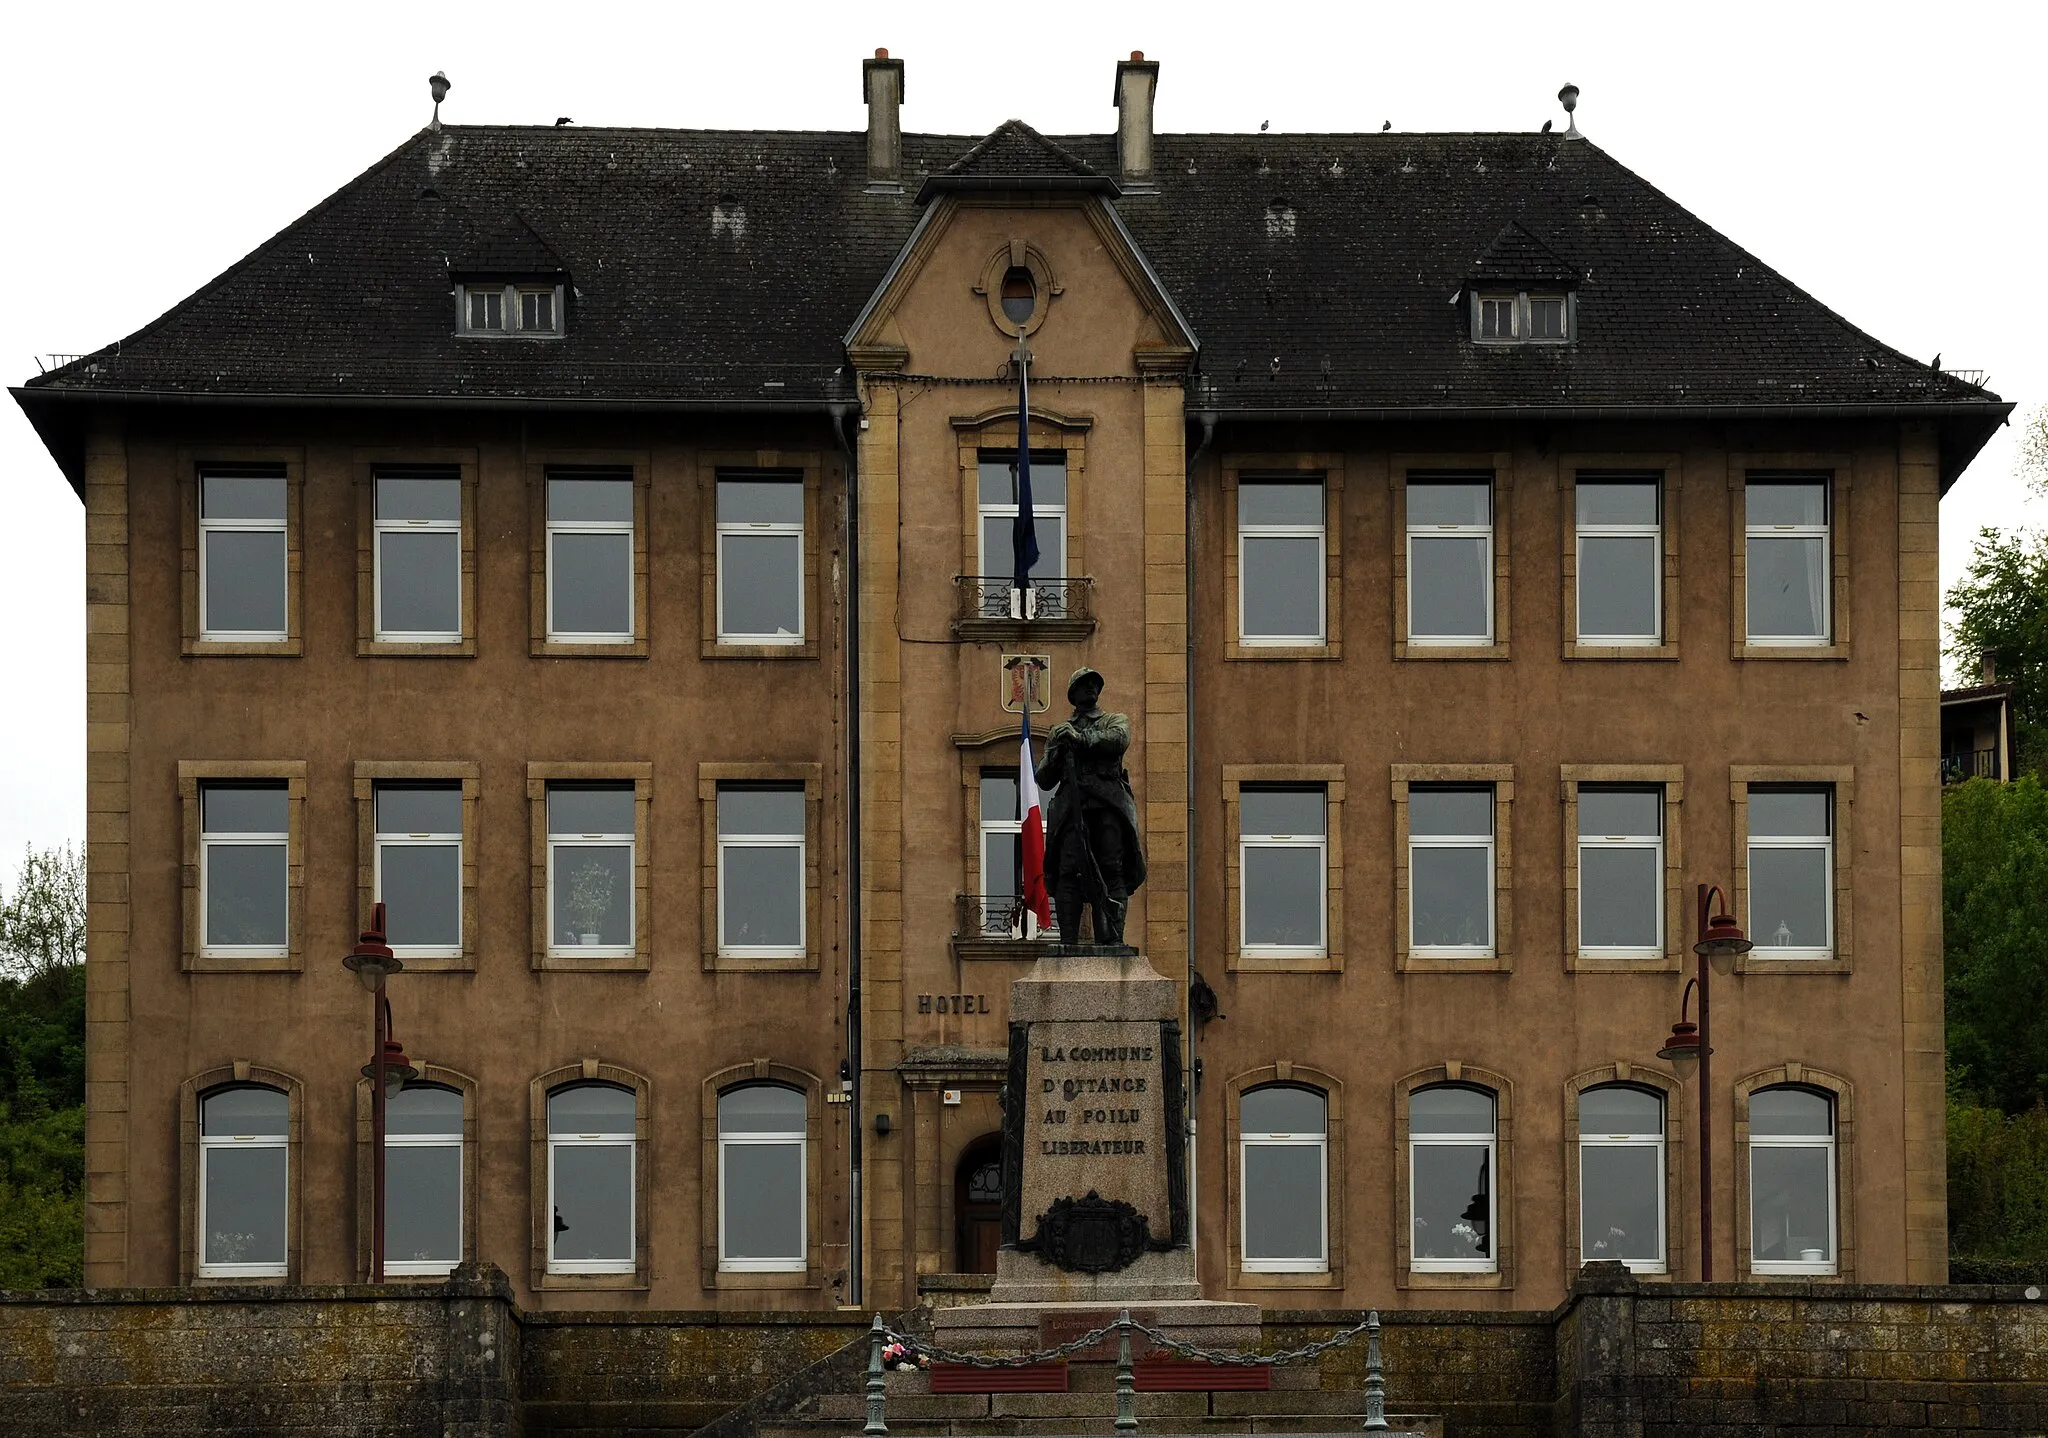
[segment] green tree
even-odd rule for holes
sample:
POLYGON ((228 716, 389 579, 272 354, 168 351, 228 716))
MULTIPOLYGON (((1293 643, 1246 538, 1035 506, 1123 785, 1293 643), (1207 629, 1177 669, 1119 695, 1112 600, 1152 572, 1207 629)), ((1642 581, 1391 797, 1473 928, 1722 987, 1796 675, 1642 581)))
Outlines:
POLYGON ((0 1288, 74 1286, 82 1281, 84 1084, 84 875, 82 858, 67 847, 28 853, 16 882, 0 904, 0 1288))
POLYGON ((1980 779, 1948 789, 1943 796, 1943 892, 1949 1058, 1971 1096, 2008 1113, 2019 1113, 2048 1098, 2048 791, 2030 774, 2008 785, 1980 779))
POLYGON ((2048 535, 1981 530, 1969 568, 1946 597, 1955 615, 1947 652, 1972 677, 1982 656, 1993 657, 1999 679, 2013 684, 2013 718, 2021 771, 2039 772, 2048 767, 2048 535))

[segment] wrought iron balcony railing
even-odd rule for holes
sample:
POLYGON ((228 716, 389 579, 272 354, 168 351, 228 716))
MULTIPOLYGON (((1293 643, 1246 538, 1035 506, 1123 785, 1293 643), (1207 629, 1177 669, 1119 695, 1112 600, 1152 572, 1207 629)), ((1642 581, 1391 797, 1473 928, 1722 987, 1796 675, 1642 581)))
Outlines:
POLYGON ((1042 929, 1019 896, 1012 894, 989 895, 957 894, 953 945, 962 957, 1026 957, 1039 944, 1056 940, 1057 929, 1042 929))
POLYGON ((1941 759, 1941 783, 1946 784, 1957 784, 1972 778, 1999 778, 1997 758, 1999 752, 1994 748, 1983 749, 1944 754, 1941 759))
POLYGON ((1014 589, 1011 576, 957 576, 955 630, 962 638, 981 637, 993 638, 1029 634, 1052 639, 1084 636, 1093 629, 1092 579, 1079 577, 1034 579, 1025 590, 1014 589))

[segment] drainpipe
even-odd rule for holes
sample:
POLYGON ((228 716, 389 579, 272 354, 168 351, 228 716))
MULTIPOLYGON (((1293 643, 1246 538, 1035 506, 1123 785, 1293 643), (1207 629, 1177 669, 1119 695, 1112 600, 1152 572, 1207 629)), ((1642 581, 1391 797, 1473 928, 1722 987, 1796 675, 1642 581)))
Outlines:
MULTIPOLYGON (((1196 542, 1196 481, 1199 464, 1211 446, 1218 417, 1214 411, 1204 410, 1197 417, 1202 427, 1201 439, 1188 458, 1184 524, 1185 682, 1185 724, 1187 832, 1186 972, 1183 976, 1183 996, 1189 992, 1197 961, 1197 916, 1199 837, 1196 748, 1197 731, 1196 680, 1196 650, 1197 588, 1194 582, 1196 542)), ((1191 1090, 1185 1112, 1190 1131, 1186 1151, 1192 1168, 1186 1178, 1189 1201, 1189 1238, 1200 1276, 1197 1211, 1198 1189, 1194 1167, 1199 1167, 1196 1149, 1196 1096, 1191 1090)), ((1195 1072, 1195 1024, 1190 1013, 1185 1036, 1187 1051, 1182 1070, 1192 1091, 1195 1072)))
POLYGON ((857 1307, 862 1304, 864 1232, 862 1179, 863 1137, 861 1090, 863 1060, 861 967, 862 909, 860 776, 860 616, 857 441, 849 440, 845 425, 850 414, 865 425, 858 403, 831 405, 833 434, 846 458, 845 507, 847 747, 846 784, 847 1038, 844 1064, 852 1089, 847 1092, 849 1117, 849 1257, 845 1304, 857 1307))

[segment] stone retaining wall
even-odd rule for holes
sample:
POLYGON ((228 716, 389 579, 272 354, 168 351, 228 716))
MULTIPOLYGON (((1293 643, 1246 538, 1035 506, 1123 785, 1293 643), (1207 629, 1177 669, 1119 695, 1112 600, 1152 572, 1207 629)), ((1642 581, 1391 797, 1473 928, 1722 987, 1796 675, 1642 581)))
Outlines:
MULTIPOLYGON (((709 1438, 743 1438, 824 1392, 856 1392, 867 1324, 851 1313, 519 1313, 503 1276, 488 1268, 420 1288, 211 1288, 0 1294, 0 1431, 10 1438, 142 1434, 152 1438, 417 1434, 475 1438, 638 1432, 683 1435, 719 1419, 709 1438)), ((1804 1282, 1740 1285, 1673 1285, 1588 1269, 1565 1304, 1550 1313, 1387 1312, 1384 1334, 1390 1408, 1443 1415, 1447 1438, 1668 1438, 1713 1432, 1837 1437, 1916 1429, 1959 1435, 2048 1434, 2048 1304, 2019 1289, 1851 1286, 1804 1282)), ((1357 1321, 1349 1311, 1268 1312, 1263 1336, 1269 1349, 1298 1347, 1357 1321)), ((1363 1342, 1325 1356, 1317 1386, 1329 1394, 1363 1384, 1363 1342)))

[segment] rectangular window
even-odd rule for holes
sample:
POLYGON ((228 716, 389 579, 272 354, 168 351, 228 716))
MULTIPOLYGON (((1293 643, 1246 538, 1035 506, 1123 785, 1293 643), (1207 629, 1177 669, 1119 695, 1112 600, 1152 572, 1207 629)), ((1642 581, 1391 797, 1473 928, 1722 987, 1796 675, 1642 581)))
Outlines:
POLYGON ((548 1157, 548 1272, 558 1274, 623 1274, 636 1272, 638 1163, 636 1095, 632 1091, 607 1083, 579 1083, 552 1091, 546 1102, 548 1157))
POLYGON ((722 782, 717 786, 719 953, 737 957, 802 957, 806 951, 806 831, 805 792, 802 783, 722 782))
POLYGON ((800 644, 804 638, 804 491, 802 474, 720 475, 717 480, 717 620, 719 641, 755 644, 800 644))
POLYGON ((1414 1092, 1410 1097, 1410 1164, 1411 1272, 1499 1272, 1495 1195, 1492 1173, 1496 1160, 1496 1101, 1493 1092, 1463 1085, 1439 1085, 1414 1092))
POLYGON ((1493 501, 1491 480, 1484 477, 1410 477, 1406 490, 1409 643, 1427 646, 1480 646, 1493 644, 1493 501))
POLYGON ((201 829, 200 877, 202 926, 201 955, 220 957, 279 957, 288 955, 289 800, 286 782, 207 782, 200 785, 201 829))
POLYGON ((461 642, 462 496, 458 472, 379 470, 375 477, 375 637, 380 641, 416 643, 457 643, 461 642))
POLYGON ((444 1276, 462 1260, 463 1252, 463 1097, 459 1091, 438 1084, 414 1082, 392 1097, 387 1108, 386 1169, 386 1272, 388 1276, 444 1276))
POLYGON ((374 895, 386 905, 386 939, 401 958, 462 956, 462 901, 462 792, 460 783, 377 783, 374 788, 375 824, 374 895))
POLYGON ((1828 478, 1824 477, 1750 477, 1745 489, 1747 641, 1753 645, 1824 645, 1830 642, 1831 545, 1828 478))
POLYGON ((749 1084, 720 1094, 717 1105, 719 1183, 719 1266, 722 1271, 801 1272, 806 1268, 806 1100, 802 1092, 779 1085, 749 1084))
POLYGON ((558 332, 556 290, 552 287, 532 287, 518 289, 520 330, 525 333, 550 334, 558 332))
POLYGON ((1020 507, 1016 451, 981 451, 978 468, 978 569, 988 601, 1007 608, 983 618, 1065 618, 1052 607, 1064 605, 1064 590, 1055 583, 1042 587, 1035 581, 1057 581, 1066 578, 1068 479, 1065 451, 1030 451, 1034 525, 1040 558, 1028 575, 1034 582, 1020 600, 1016 592, 992 587, 1015 576, 1013 529, 1020 507))
POLYGON ((1247 1091, 1240 1101, 1241 1214, 1241 1265, 1246 1272, 1328 1272, 1328 1105, 1323 1093, 1295 1085, 1269 1085, 1247 1091))
POLYGON ((281 642, 288 639, 287 480, 282 467, 253 471, 210 471, 199 476, 199 553, 200 639, 221 642, 281 642))
POLYGON ((1561 296, 1527 296, 1528 338, 1537 341, 1560 341, 1567 338, 1566 300, 1561 296))
MULTIPOLYGON (((1022 907, 1022 817, 1019 812, 1019 779, 1015 769, 983 769, 979 783, 979 843, 982 928, 980 938, 1031 938, 1038 934, 1037 916, 1022 907)), ((1051 793, 1041 793, 1041 812, 1050 807, 1051 793)))
POLYGON ((1837 1272, 1836 1122, 1833 1102, 1823 1093, 1787 1086, 1759 1090, 1749 1097, 1749 1174, 1752 1233, 1751 1270, 1757 1274, 1827 1276, 1837 1272))
POLYGON ((289 1099, 285 1092, 257 1085, 237 1085, 212 1092, 200 1099, 198 1276, 217 1278, 285 1277, 288 1273, 289 1187, 289 1099))
POLYGON ((1324 482, 1244 477, 1238 486, 1239 594, 1240 641, 1247 645, 1320 645, 1326 642, 1326 507, 1324 482))
POLYGON ((1518 297, 1514 295, 1487 295, 1479 297, 1479 339, 1496 341, 1508 341, 1518 338, 1517 324, 1518 297))
POLYGON ((547 785, 548 954, 569 957, 624 957, 636 953, 635 874, 636 795, 632 783, 551 783, 547 785))
POLYGON ((634 638, 634 559, 635 487, 630 473, 550 471, 546 484, 547 630, 551 641, 578 643, 631 643, 634 638))
POLYGON ((1490 787, 1413 786, 1409 790, 1410 952, 1419 956, 1486 957, 1494 952, 1494 901, 1495 885, 1494 790, 1490 787))
POLYGON ((1321 957, 1327 953, 1328 824, 1325 786, 1245 786, 1239 791, 1241 952, 1262 957, 1321 957))
POLYGON ((1581 1229, 1581 1262, 1620 1260, 1636 1272, 1666 1272, 1664 1108, 1662 1097, 1646 1089, 1612 1083, 1584 1090, 1578 1098, 1581 1229))
POLYGON ((505 292, 501 286, 464 286, 466 305, 466 328, 473 332, 493 333, 505 331, 505 292))
POLYGON ((1834 811, 1832 791, 1824 787, 1802 788, 1752 786, 1748 791, 1748 884, 1749 934, 1759 959, 1827 959, 1833 957, 1834 811))
POLYGON ((1660 510, 1661 481, 1658 476, 1597 478, 1581 474, 1576 482, 1577 526, 1577 637, 1580 644, 1603 646, 1655 645, 1662 642, 1662 530, 1660 510))
POLYGON ((1618 958, 1655 958, 1663 953, 1664 862, 1662 825, 1663 793, 1659 788, 1581 786, 1578 791, 1579 949, 1584 956, 1618 958))

